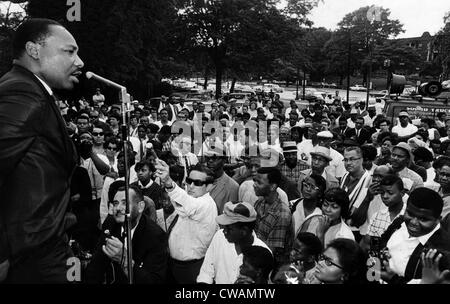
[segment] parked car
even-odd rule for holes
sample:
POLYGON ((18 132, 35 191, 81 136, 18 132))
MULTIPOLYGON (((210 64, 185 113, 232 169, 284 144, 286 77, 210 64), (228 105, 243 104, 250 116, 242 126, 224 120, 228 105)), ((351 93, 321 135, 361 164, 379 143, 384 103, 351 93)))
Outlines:
POLYGON ((326 83, 325 86, 329 88, 337 88, 337 84, 335 83, 326 83))
POLYGON ((366 91, 367 89, 367 88, 361 85, 356 84, 356 85, 350 87, 350 90, 355 91, 366 91))
POLYGON ((283 93, 283 90, 279 85, 271 83, 267 83, 263 85, 263 87, 264 91, 269 92, 271 90, 276 93, 283 93))

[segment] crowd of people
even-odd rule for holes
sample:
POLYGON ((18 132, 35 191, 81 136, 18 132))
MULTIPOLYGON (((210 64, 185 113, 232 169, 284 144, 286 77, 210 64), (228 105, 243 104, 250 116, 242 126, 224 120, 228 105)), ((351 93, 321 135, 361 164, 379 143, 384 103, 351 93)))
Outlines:
POLYGON ((435 121, 429 119, 411 120, 407 111, 402 111, 391 121, 384 116, 381 105, 366 109, 363 103, 350 104, 337 96, 327 105, 322 99, 301 110, 294 100, 287 109, 276 94, 260 94, 241 104, 225 96, 210 104, 210 109, 202 102, 187 103, 183 100, 162 96, 159 103, 133 101, 130 106, 113 105, 97 89, 95 95, 74 104, 58 101, 51 88, 72 89, 84 64, 77 54, 77 45, 70 33, 54 20, 30 19, 18 27, 15 39, 15 60, 13 69, 0 79, 0 226, 0 282, 67 282, 67 259, 74 255, 82 261, 81 281, 85 283, 126 283, 131 275, 135 283, 160 284, 269 284, 369 284, 448 283, 450 279, 450 158, 449 151, 450 120, 443 114, 435 121), (132 247, 132 257, 128 257, 127 245, 132 247), (123 228, 128 217, 131 229, 123 228))
POLYGON ((338 97, 329 105, 321 99, 300 111, 294 100, 287 109, 277 95, 257 94, 240 105, 226 96, 212 103, 208 112, 202 102, 185 105, 185 101, 163 96, 159 105, 136 101, 130 107, 110 106, 98 89, 92 100, 69 107, 61 106, 70 136, 76 145, 80 156, 76 173, 72 181, 71 208, 79 221, 69 231, 80 256, 88 260, 84 281, 99 283, 126 280, 123 238, 119 228, 124 220, 124 176, 129 175, 133 227, 144 235, 133 237, 133 250, 145 252, 146 257, 133 256, 137 281, 152 283, 293 283, 307 284, 328 283, 369 283, 367 273, 379 264, 378 274, 372 282, 392 283, 405 282, 448 282, 450 238, 448 233, 450 204, 446 198, 450 188, 450 157, 446 155, 448 142, 445 138, 450 122, 443 115, 441 127, 425 117, 415 126, 406 111, 400 112, 394 127, 382 113, 376 116, 376 108, 365 109, 365 103, 350 105, 338 97), (124 110, 128 132, 126 140, 120 132, 124 110), (112 241, 103 231, 117 232, 112 241), (121 276, 109 273, 116 267, 121 276), (125 166, 125 152, 129 162, 125 166))

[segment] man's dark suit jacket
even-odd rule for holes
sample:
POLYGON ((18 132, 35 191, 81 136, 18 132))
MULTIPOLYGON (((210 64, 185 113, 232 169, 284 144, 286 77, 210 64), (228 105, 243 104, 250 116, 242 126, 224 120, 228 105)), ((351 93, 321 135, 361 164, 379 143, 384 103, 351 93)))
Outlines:
POLYGON ((356 142, 360 145, 362 145, 366 143, 370 138, 371 134, 370 135, 370 131, 363 127, 360 131, 359 136, 356 135, 356 129, 351 129, 347 134, 348 137, 345 138, 351 138, 353 137, 356 142))
POLYGON ((76 165, 76 151, 68 135, 65 123, 61 116, 54 99, 35 76, 28 70, 15 64, 12 69, 0 79, 0 263, 9 258, 13 268, 16 259, 38 250, 45 250, 45 242, 64 236, 69 217, 66 213, 69 203, 71 178, 76 165))
MULTIPOLYGON (((164 284, 166 279, 168 258, 168 246, 166 233, 154 222, 147 216, 143 214, 134 232, 132 242, 132 250, 134 265, 133 269, 134 277, 134 283, 141 284, 164 284)), ((98 247, 92 259, 87 268, 86 273, 85 282, 91 284, 107 283, 126 284, 128 280, 124 272, 119 264, 113 261, 103 253, 102 247, 105 243, 105 234, 103 234, 98 247)), ((109 230, 110 234, 118 238, 123 242, 124 238, 121 234, 121 225, 115 222, 113 216, 109 215, 105 220, 101 230, 109 230)))
POLYGON ((342 129, 338 127, 338 128, 333 129, 332 131, 344 137, 344 139, 349 139, 355 133, 351 133, 354 131, 354 128, 351 128, 347 127, 342 133, 342 129))

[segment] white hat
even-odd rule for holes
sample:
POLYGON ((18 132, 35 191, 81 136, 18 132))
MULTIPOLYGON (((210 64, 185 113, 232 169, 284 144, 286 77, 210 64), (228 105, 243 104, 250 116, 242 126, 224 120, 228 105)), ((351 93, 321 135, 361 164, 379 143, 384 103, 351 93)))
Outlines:
POLYGON ((329 131, 322 131, 318 133, 317 132, 317 137, 326 138, 333 138, 333 134, 329 131))

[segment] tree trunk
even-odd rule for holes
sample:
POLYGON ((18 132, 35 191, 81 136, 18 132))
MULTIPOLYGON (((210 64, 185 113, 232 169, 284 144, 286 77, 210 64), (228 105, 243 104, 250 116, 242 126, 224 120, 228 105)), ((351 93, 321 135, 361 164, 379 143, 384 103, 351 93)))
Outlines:
POLYGON ((223 68, 221 64, 216 63, 215 67, 216 69, 216 87, 215 98, 216 100, 220 98, 221 94, 221 86, 222 80, 223 68))
POLYGON ((233 77, 232 79, 232 83, 230 89, 230 93, 233 93, 234 91, 235 85, 237 80, 236 77, 233 77))
POLYGON ((208 67, 206 63, 204 74, 204 82, 203 86, 204 90, 207 90, 208 80, 208 67))

